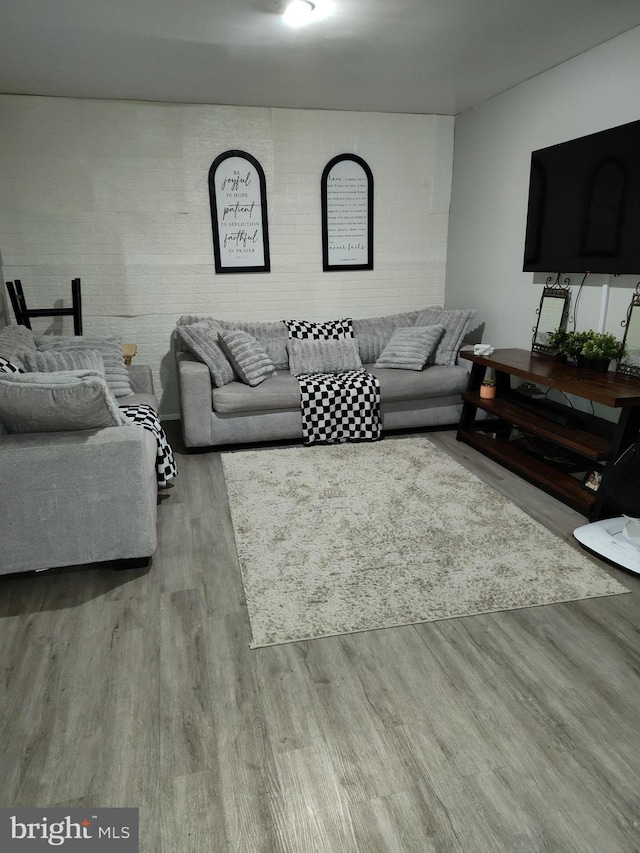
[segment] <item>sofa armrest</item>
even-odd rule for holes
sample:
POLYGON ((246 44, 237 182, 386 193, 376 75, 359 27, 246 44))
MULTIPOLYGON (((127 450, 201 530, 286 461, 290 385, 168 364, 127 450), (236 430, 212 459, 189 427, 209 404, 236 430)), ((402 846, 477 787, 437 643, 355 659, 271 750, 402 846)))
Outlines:
POLYGON ((152 371, 150 366, 142 364, 132 364, 127 367, 133 392, 137 394, 141 393, 154 394, 154 387, 152 371))
POLYGON ((184 352, 176 352, 176 359, 181 421, 183 439, 186 447, 205 447, 212 445, 212 386, 210 373, 206 365, 194 358, 191 354, 184 352))
POLYGON ((135 425, 71 432, 0 435, 0 574, 61 566, 151 556, 156 546, 157 483, 155 470, 156 440, 149 431, 135 425))

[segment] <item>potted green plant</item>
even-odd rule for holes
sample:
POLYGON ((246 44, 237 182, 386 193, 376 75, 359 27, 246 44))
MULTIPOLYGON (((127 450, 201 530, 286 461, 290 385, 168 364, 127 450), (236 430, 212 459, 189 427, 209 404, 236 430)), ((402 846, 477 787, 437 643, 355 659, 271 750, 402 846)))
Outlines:
POLYGON ((559 361, 566 361, 567 357, 566 346, 567 338, 569 334, 565 328, 560 327, 549 333, 545 343, 551 350, 555 359, 559 361))
POLYGON ((577 364, 580 355, 583 347, 588 339, 590 332, 588 331, 571 331, 573 332, 568 332, 562 346, 562 350, 565 354, 573 363, 577 364))
POLYGON ((611 333, 601 333, 590 330, 586 335, 577 358, 577 365, 606 372, 612 359, 616 359, 622 357, 622 343, 611 333))
POLYGON ((602 333, 591 330, 568 332, 560 345, 562 351, 569 358, 573 360, 578 367, 593 369, 603 372, 607 372, 611 360, 622 356, 622 344, 611 333, 602 333))

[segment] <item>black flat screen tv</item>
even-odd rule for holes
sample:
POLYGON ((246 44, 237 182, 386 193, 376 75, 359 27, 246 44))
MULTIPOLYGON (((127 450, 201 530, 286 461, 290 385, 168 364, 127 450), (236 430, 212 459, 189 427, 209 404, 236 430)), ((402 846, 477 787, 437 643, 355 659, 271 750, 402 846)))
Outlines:
POLYGON ((523 270, 532 272, 640 274, 640 120, 532 152, 523 270))

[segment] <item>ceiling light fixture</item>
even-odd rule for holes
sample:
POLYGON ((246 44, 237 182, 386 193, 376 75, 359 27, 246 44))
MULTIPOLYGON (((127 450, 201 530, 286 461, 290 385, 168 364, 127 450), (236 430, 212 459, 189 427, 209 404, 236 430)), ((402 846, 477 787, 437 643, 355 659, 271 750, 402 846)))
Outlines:
POLYGON ((283 17, 284 21, 288 26, 296 28, 301 27, 309 23, 312 19, 312 14, 315 9, 315 4, 309 0, 292 0, 285 9, 283 17))

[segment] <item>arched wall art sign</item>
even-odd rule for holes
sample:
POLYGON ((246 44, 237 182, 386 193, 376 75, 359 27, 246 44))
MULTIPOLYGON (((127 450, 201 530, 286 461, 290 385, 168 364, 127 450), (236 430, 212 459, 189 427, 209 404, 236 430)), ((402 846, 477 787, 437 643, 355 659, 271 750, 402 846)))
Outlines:
POLYGON ((362 158, 352 154, 341 154, 329 161, 323 172, 321 182, 323 265, 323 271, 358 270, 373 269, 373 177, 370 167, 362 158))
POLYGON ((218 156, 213 162, 209 171, 209 189, 216 273, 270 272, 270 261, 265 177, 263 169, 257 160, 249 154, 240 150, 229 150, 218 156))

